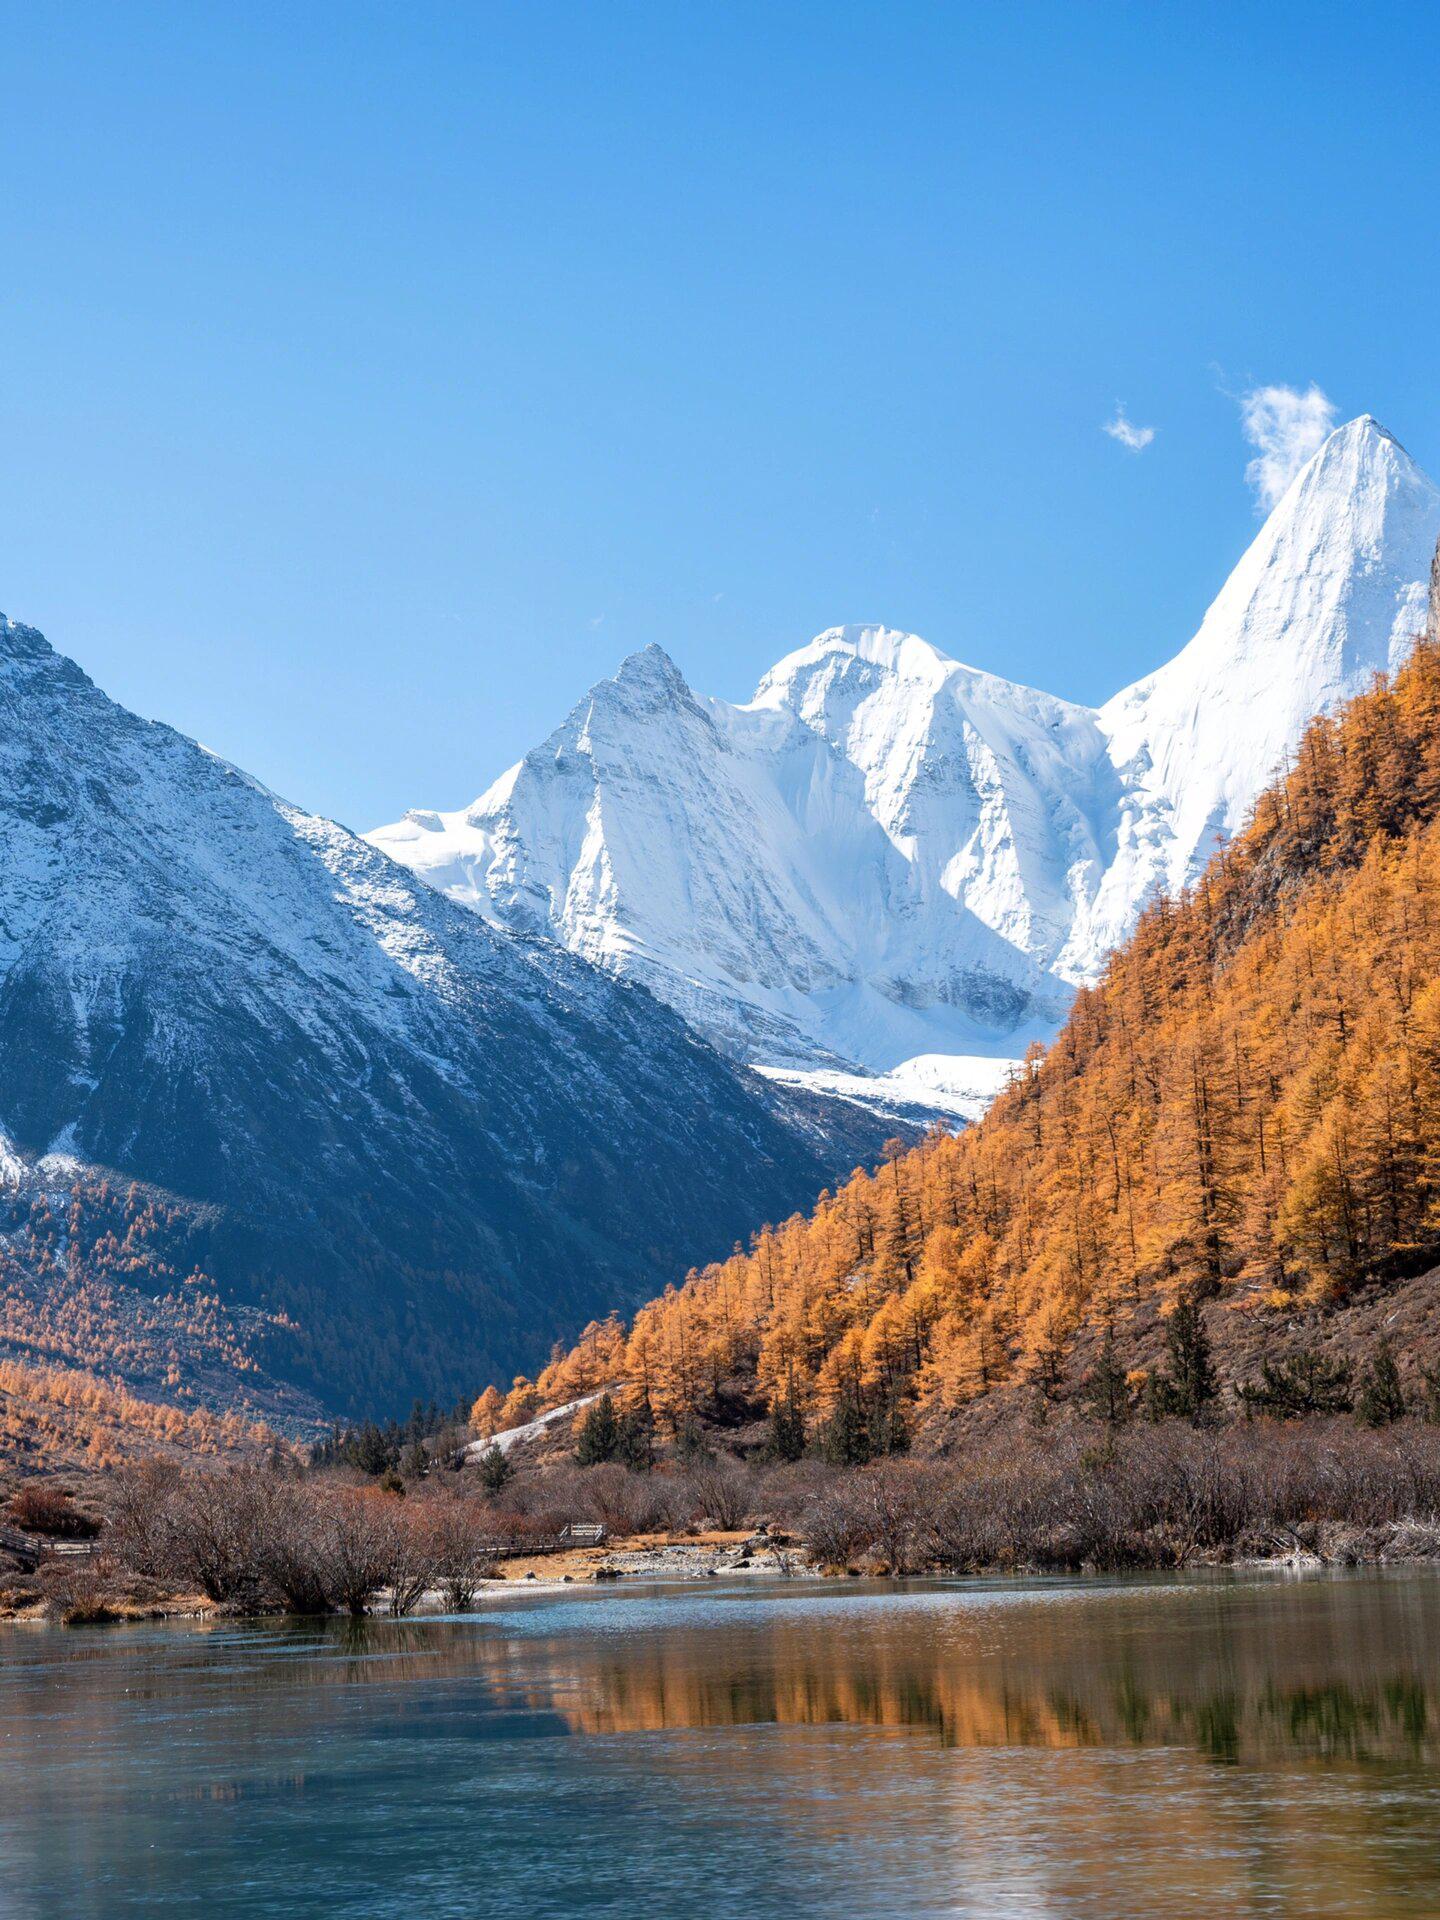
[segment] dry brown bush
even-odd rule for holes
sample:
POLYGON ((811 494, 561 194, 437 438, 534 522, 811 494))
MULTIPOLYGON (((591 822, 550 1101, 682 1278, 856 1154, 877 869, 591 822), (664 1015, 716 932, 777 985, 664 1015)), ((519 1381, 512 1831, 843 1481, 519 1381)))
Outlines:
POLYGON ((815 1560, 822 1566, 846 1567, 866 1552, 873 1544, 868 1518, 854 1488, 839 1474, 827 1489, 815 1494, 803 1510, 799 1519, 800 1530, 815 1560))
MULTIPOLYGON (((416 1568, 409 1531, 398 1500, 384 1492, 335 1486, 322 1490, 310 1486, 294 1489, 292 1510, 308 1522, 303 1537, 287 1541, 285 1565, 290 1586, 285 1596, 293 1612, 312 1612, 339 1609, 357 1617, 364 1614, 392 1577, 400 1577, 408 1600, 416 1568), (297 1595, 305 1604, 295 1605, 297 1595)), ((422 1567, 416 1598, 425 1585, 422 1567)), ((409 1611, 413 1600, 399 1610, 409 1611)))
POLYGON ((7 1508, 8 1517, 16 1527, 53 1538, 76 1539, 91 1539, 100 1531, 100 1523, 76 1507, 72 1496, 67 1489, 52 1482, 32 1481, 20 1487, 10 1498, 7 1508))
POLYGON ((107 1485, 107 1544, 125 1564, 146 1576, 160 1576, 174 1571, 174 1540, 171 1525, 170 1504, 181 1484, 181 1469, 169 1460, 151 1459, 115 1471, 107 1485))
POLYGON ((696 1466, 679 1478, 679 1497, 690 1508, 690 1515, 697 1523, 728 1531, 741 1527, 756 1509, 758 1486, 757 1477, 732 1460, 722 1458, 696 1466))
POLYGON ((494 1546, 494 1522, 480 1502, 464 1498, 431 1501, 429 1517, 434 1578, 447 1612, 458 1613, 472 1609, 481 1581, 493 1572, 497 1556, 494 1546))
POLYGON ((636 1473, 612 1461, 589 1468, 559 1469, 551 1479, 549 1517, 562 1526, 570 1521, 591 1519, 603 1524, 614 1534, 623 1536, 665 1529, 675 1522, 677 1511, 676 1481, 665 1475, 636 1473))

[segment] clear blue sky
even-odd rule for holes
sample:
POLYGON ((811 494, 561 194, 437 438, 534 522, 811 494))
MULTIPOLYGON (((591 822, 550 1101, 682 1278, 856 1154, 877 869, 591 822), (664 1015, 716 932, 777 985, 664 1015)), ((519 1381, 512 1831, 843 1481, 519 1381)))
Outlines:
POLYGON ((658 4, 374 5, 3 5, 0 608, 42 627, 115 695, 196 735, 304 804, 366 828, 412 804, 463 805, 629 650, 658 639, 701 689, 743 699, 769 662, 829 623, 873 618, 917 630, 960 657, 1073 697, 1098 700, 1182 643, 1256 525, 1234 395, 1256 382, 1320 383, 1345 416, 1370 410, 1440 474, 1440 154, 1435 115, 1440 36, 1434 7, 658 4), (1099 430, 1119 401, 1157 436, 1133 454, 1099 430))

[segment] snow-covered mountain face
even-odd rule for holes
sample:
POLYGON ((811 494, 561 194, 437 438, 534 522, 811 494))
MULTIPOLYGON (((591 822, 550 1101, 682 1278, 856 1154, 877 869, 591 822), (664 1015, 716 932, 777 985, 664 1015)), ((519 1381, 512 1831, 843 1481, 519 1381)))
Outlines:
POLYGON ((1038 1004, 1051 1020, 1069 995, 1046 964, 1063 939, 1066 865, 1097 858, 1094 825, 1071 796, 1109 773, 1091 716, 1039 695, 1026 695, 948 661, 920 641, 870 628, 831 633, 780 665, 744 709, 696 697, 663 651, 650 647, 593 690, 555 733, 462 815, 415 814, 373 838, 445 892, 499 924, 552 934, 593 962, 640 978, 735 1055, 773 1065, 875 1066, 1017 1028, 1038 1004))
POLYGON ((786 1079, 913 1110, 973 1114, 994 1095, 1001 1061, 1053 1032, 1078 984, 1094 979, 1149 897, 1192 881, 1220 837, 1233 832, 1314 713, 1328 711, 1396 662, 1425 623, 1427 584, 1440 521, 1440 494, 1387 432, 1366 416, 1333 433, 1278 504, 1188 645, 1168 665, 1092 711, 955 662, 919 638, 876 627, 836 627, 778 663, 744 707, 696 695, 660 648, 647 648, 587 695, 548 739, 461 812, 414 811, 369 838, 493 924, 549 935, 608 970, 641 979, 726 1051, 786 1079))
POLYGON ((1296 478, 1213 603, 1193 640, 1163 668, 1115 696, 1098 716, 1124 787, 1116 851, 1074 954, 1077 977, 1090 977, 1101 956, 1129 932, 1140 904, 1158 890, 1177 891, 1196 878, 1218 841, 1241 826, 1259 792, 1288 758, 1311 717, 1334 710, 1379 674, 1395 669, 1426 625, 1428 586, 1440 525, 1440 493, 1389 434, 1367 415, 1334 432, 1296 478))
MULTIPOLYGON (((652 996, 543 942, 488 927, 347 830, 299 811, 180 735, 125 712, 32 630, 0 619, 0 1279, 10 1253, 7 1222, 33 1204, 52 1222, 56 1187, 85 1189, 99 1211, 117 1172, 175 1199, 174 1226, 157 1237, 149 1208, 145 1257, 155 1273, 205 1269, 197 1285, 265 1318, 260 1365, 337 1410, 387 1407, 412 1392, 451 1394, 535 1360, 594 1313, 633 1303, 762 1221, 792 1212, 879 1142, 879 1128, 857 1136, 850 1107, 835 1139, 788 1095, 727 1064, 652 996)), ((140 1260, 111 1263, 144 1290, 140 1260)), ((189 1323, 173 1300, 149 1315, 189 1323)), ((61 1229, 52 1257, 69 1258, 61 1229)))

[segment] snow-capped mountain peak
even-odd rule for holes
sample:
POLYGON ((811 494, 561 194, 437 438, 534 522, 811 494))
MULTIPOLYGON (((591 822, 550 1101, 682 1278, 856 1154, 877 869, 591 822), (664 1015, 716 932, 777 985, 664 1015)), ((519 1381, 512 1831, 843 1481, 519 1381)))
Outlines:
POLYGON ((783 658, 763 676, 751 705, 758 706, 794 705, 793 688, 812 679, 815 669, 827 663, 854 660, 905 682, 936 687, 958 664, 920 636, 875 624, 854 624, 830 628, 783 658))
POLYGON ((1440 524, 1440 493, 1388 431, 1367 414, 1335 430, 1296 477, 1215 599, 1194 638, 1166 665, 1114 697, 1098 714, 1125 787, 1116 860, 1106 877, 1089 934, 1095 948, 1087 966, 1125 935, 1139 903, 1160 887, 1176 891, 1195 877, 1216 843, 1240 827, 1257 794, 1278 770, 1313 714, 1332 710, 1371 680, 1399 663, 1425 624, 1426 582, 1440 524))
POLYGON ((1367 414, 1332 432, 1271 513, 1188 643, 1166 664, 1095 711, 959 662, 922 638, 877 624, 832 627, 779 661, 740 707, 695 694, 664 650, 648 646, 589 692, 552 736, 460 813, 411 815, 371 838, 488 919, 550 935, 612 970, 636 974, 732 1054, 787 1073, 894 1074, 923 1058, 931 1105, 943 1106, 940 1062, 958 1057, 949 1111, 965 1110, 965 1084, 993 1093, 994 1070, 971 1071, 973 1055, 1013 1055, 1054 1028, 1076 984, 1093 979, 1148 897, 1191 881, 1220 837, 1233 832, 1314 713, 1329 710, 1399 659, 1424 624, 1440 494, 1391 435, 1367 414))
POLYGON ((614 702, 632 710, 638 705, 687 698, 690 691, 681 671, 669 654, 657 643, 653 642, 627 656, 611 679, 600 681, 592 691, 591 698, 614 702))

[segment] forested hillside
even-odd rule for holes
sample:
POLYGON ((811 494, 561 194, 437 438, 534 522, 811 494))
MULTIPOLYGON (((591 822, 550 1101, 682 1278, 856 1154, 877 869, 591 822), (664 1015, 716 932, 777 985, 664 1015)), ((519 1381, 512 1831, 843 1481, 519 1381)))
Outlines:
POLYGON ((141 1454, 168 1456, 189 1461, 199 1456, 258 1455, 284 1444, 271 1428, 233 1413, 216 1415, 203 1407, 185 1407, 136 1396, 118 1385, 82 1371, 51 1366, 32 1367, 0 1357, 0 1456, 7 1469, 65 1471, 110 1467, 141 1454))
POLYGON ((1201 1305, 1212 1329, 1282 1327, 1424 1273, 1440 1256, 1440 648, 1432 634, 1399 674, 1308 729, 1293 766, 1261 798, 1250 824, 1184 899, 1154 904, 1047 1053, 1036 1050, 982 1123, 956 1137, 938 1134, 833 1194, 645 1307, 627 1329, 611 1321, 484 1415, 497 1424, 614 1381, 678 1430, 728 1402, 800 1419, 896 1417, 913 1430, 1018 1382, 1058 1397, 1078 1386, 1077 1345, 1093 1387, 1096 1349, 1109 1328, 1118 1354, 1178 1304, 1201 1305))

